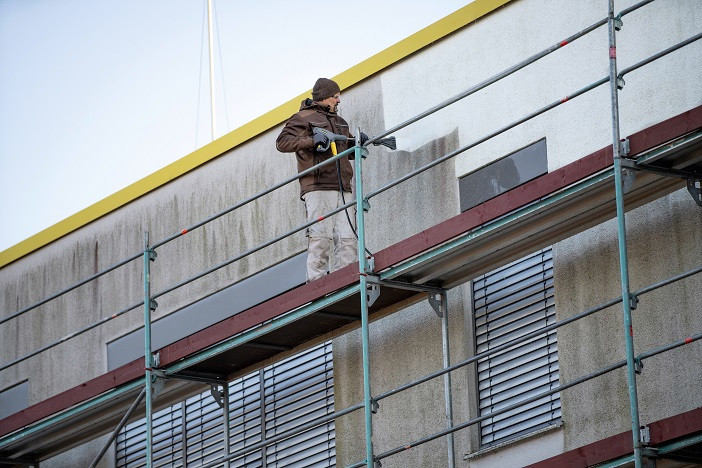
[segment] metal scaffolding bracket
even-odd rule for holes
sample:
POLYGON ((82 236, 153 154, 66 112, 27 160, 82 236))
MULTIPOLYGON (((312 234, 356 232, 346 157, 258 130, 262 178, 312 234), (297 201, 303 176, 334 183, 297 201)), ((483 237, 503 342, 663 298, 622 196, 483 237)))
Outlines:
POLYGON ((157 253, 155 250, 151 249, 149 249, 148 253, 149 259, 151 262, 155 261, 157 257, 157 253))
POLYGON ((364 198, 362 204, 363 211, 367 213, 368 212, 370 211, 371 205, 368 198, 364 198))
POLYGON ((211 384, 210 387, 210 393, 215 401, 218 405, 220 408, 224 409, 224 394, 223 389, 219 390, 220 384, 211 384))
POLYGON ((444 298, 446 297, 445 293, 430 293, 428 297, 428 301, 431 306, 439 318, 443 318, 445 305, 444 302, 444 298))
POLYGON ((366 292, 367 296, 368 306, 372 306, 380 294, 380 289, 378 285, 368 285, 366 292))
POLYGON ((382 464, 380 460, 381 459, 375 458, 374 457, 373 462, 374 468, 381 468, 382 466, 382 464))
POLYGON ((373 414, 377 414, 379 410, 379 403, 377 400, 373 399, 371 399, 371 403, 372 407, 371 411, 373 414))
POLYGON ((155 311, 156 310, 158 306, 158 302, 154 299, 150 299, 149 304, 150 309, 151 311, 155 311))
POLYGON ((688 191, 697 204, 698 206, 702 207, 702 179, 687 179, 687 187, 688 191))
POLYGON ((428 300, 431 306, 439 318, 443 317, 443 312, 442 305, 444 301, 443 299, 446 295, 447 290, 436 286, 416 284, 402 281, 392 280, 381 280, 379 276, 375 275, 369 275, 367 278, 367 282, 377 286, 381 285, 394 288, 428 293, 428 300))
POLYGON ((152 383, 153 393, 153 397, 157 397, 165 388, 166 383, 166 379, 162 378, 156 378, 155 373, 154 371, 151 375, 154 375, 154 379, 152 383))

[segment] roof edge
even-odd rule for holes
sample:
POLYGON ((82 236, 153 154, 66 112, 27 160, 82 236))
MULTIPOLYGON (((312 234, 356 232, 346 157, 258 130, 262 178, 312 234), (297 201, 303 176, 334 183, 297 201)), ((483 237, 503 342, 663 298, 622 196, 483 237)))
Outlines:
MULTIPOLYGON (((5 266, 98 219, 181 176, 228 151, 282 123, 299 109, 299 102, 311 94, 311 89, 210 143, 76 213, 24 240, 0 252, 0 269, 5 266)), ((342 90, 349 88, 460 29, 483 16, 514 0, 475 0, 469 4, 452 13, 333 77, 339 84, 342 90)))

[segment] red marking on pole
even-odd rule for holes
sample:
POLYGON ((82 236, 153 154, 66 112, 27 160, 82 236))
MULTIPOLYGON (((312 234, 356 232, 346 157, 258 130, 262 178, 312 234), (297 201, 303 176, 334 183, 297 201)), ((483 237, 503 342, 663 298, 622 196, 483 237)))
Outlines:
POLYGON ((611 46, 609 50, 609 55, 610 59, 616 59, 616 48, 615 46, 611 46))
POLYGON ((634 326, 630 326, 630 336, 632 337, 634 336, 633 327, 634 326))
POLYGON ((569 97, 567 96, 563 98, 563 100, 562 98, 560 102, 563 103, 567 102, 569 99, 569 97))
POLYGON ((183 235, 187 233, 188 231, 187 229, 183 229, 181 232, 181 235, 183 235))
POLYGON ((110 318, 111 319, 113 319, 117 317, 117 314, 113 314, 110 318))
POLYGON ((404 447, 406 451, 407 450, 411 449, 412 446, 410 445, 408 445, 404 447))
POLYGON ((325 218, 324 216, 320 216, 317 220, 317 221, 321 221, 325 219, 325 218))
POLYGON ((560 48, 561 47, 562 47, 568 44, 569 42, 566 40, 564 40, 559 43, 560 48))
POLYGON ((693 342, 693 339, 691 337, 684 339, 685 344, 689 344, 693 342))

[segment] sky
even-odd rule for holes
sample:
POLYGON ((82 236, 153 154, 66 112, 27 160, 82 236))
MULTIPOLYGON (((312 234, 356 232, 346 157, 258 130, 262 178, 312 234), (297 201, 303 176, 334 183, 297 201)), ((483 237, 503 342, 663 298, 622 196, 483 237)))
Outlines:
MULTIPOLYGON (((212 138, 206 0, 0 0, 0 252, 10 247, 209 143, 212 138)), ((470 0, 213 0, 216 139, 310 89, 318 76, 332 77, 467 4, 470 0)))

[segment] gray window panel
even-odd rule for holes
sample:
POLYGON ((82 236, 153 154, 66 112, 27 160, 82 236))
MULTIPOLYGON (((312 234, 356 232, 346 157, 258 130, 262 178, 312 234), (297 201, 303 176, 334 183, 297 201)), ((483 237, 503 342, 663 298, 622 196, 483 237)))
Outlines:
MULTIPOLYGON (((514 262, 476 279, 473 283, 476 338, 476 352, 480 353, 539 330, 556 321, 553 291, 553 266, 551 250, 547 249, 514 262)), ((551 331, 514 345, 493 355, 480 359, 477 364, 478 392, 478 403, 481 415, 503 409, 530 398, 558 385, 559 375, 556 332, 551 331)), ((525 405, 521 405, 504 414, 483 421, 480 426, 482 445, 491 445, 560 421, 560 398, 557 394, 525 405)))
MULTIPOLYGON (((264 382, 260 383, 260 372, 255 372, 230 384, 230 454, 260 441, 262 437, 261 414, 266 414, 266 438, 334 412, 332 356, 331 342, 264 369, 264 382), (265 399, 261 394, 262 387, 265 399)), ((154 418, 154 466, 199 466, 222 457, 224 450, 223 412, 208 391, 156 414, 154 418), (183 448, 188 454, 183 460, 183 448)), ((330 422, 265 448, 266 466, 327 467, 335 465, 335 425, 330 422)), ((145 427, 142 419, 127 426, 118 437, 117 452, 117 467, 145 466, 145 427)), ((230 462, 231 467, 259 467, 263 465, 264 451, 260 449, 230 462)))
POLYGON ((465 211, 509 190, 527 182, 541 175, 547 173, 546 140, 543 139, 534 143, 459 179, 459 189, 461 212, 465 211))
MULTIPOLYGON (((153 322, 151 332, 153 349, 159 349, 196 332, 221 321, 264 301, 306 282, 306 253, 302 253, 269 268, 153 322)), ((144 331, 142 327, 107 344, 108 358, 108 371, 144 356, 144 331)))
POLYGON ((29 386, 28 381, 24 381, 0 392, 0 419, 2 419, 25 409, 29 406, 29 386))

